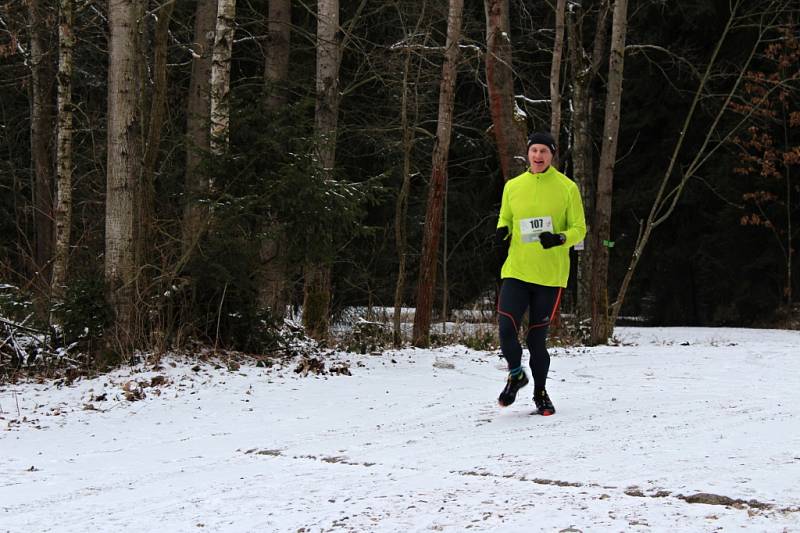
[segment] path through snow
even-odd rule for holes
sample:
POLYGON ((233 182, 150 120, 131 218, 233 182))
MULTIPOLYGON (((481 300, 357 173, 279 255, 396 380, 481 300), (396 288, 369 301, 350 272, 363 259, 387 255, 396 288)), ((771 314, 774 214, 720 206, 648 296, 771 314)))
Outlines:
POLYGON ((620 328, 618 346, 554 350, 548 389, 558 411, 553 417, 532 416, 531 388, 522 389, 516 405, 500 410, 495 402, 505 377, 497 355, 458 347, 388 352, 380 356, 337 354, 349 362, 352 376, 297 376, 292 369, 242 367, 233 371, 206 363, 180 362, 158 371, 131 368, 59 388, 51 384, 0 385, 0 531, 509 531, 800 531, 800 332, 744 329, 620 328), (125 401, 123 383, 164 375, 168 382, 144 389, 144 400, 125 401))

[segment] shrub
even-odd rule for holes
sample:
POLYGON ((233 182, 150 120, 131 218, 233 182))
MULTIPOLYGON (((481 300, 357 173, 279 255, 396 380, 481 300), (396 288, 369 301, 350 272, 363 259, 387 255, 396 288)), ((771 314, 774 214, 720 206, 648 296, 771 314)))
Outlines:
POLYGON ((110 323, 112 313, 105 297, 105 284, 102 276, 98 275, 94 276, 88 275, 74 280, 67 288, 62 302, 56 303, 53 307, 53 312, 57 321, 60 326, 63 343, 67 345, 78 342, 82 350, 91 351, 102 337, 110 323))

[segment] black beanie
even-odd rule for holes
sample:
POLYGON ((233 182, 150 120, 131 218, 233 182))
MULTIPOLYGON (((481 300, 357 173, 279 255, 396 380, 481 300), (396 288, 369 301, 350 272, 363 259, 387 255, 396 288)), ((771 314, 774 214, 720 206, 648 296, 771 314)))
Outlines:
POLYGON ((553 138, 549 133, 545 132, 533 132, 528 138, 528 150, 532 144, 541 144, 545 145, 550 149, 551 153, 555 154, 556 150, 556 144, 553 138))

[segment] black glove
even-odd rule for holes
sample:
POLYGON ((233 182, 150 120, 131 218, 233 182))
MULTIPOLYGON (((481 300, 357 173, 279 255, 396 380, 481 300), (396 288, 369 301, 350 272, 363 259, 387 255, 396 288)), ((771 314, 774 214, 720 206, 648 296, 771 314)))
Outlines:
POLYGON ((544 249, 548 249, 556 246, 563 245, 567 238, 562 234, 554 234, 550 232, 545 231, 540 234, 539 237, 541 244, 544 249))
POLYGON ((495 271, 497 280, 501 280, 501 270, 504 263, 507 258, 511 240, 509 235, 509 231, 507 227, 501 227, 496 229, 494 244, 495 258, 495 271))

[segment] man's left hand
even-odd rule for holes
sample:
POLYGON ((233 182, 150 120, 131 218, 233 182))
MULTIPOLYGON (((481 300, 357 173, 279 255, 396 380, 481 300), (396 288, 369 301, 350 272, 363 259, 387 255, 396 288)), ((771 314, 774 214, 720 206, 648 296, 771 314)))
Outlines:
POLYGON ((543 248, 548 249, 556 246, 563 245, 567 238, 562 234, 554 234, 550 232, 545 231, 539 235, 539 239, 543 248))

